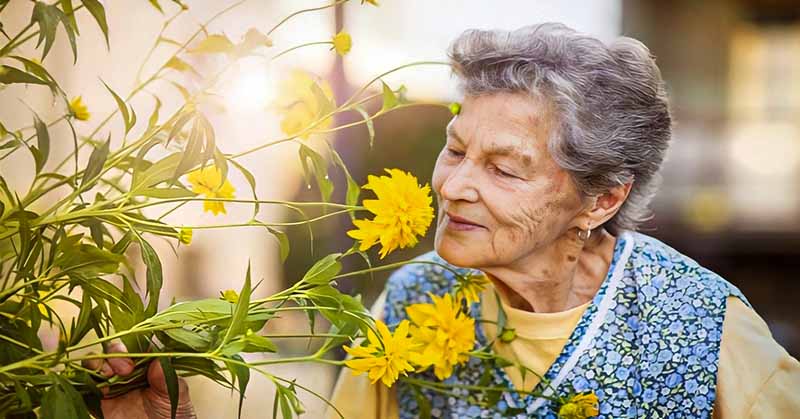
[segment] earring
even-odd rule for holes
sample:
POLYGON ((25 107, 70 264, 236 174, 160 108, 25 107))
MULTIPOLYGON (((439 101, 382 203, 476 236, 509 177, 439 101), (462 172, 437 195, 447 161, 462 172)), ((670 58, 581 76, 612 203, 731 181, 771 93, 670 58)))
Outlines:
POLYGON ((579 230, 577 235, 579 239, 583 241, 587 241, 590 237, 592 232, 592 230, 590 226, 587 230, 579 230))

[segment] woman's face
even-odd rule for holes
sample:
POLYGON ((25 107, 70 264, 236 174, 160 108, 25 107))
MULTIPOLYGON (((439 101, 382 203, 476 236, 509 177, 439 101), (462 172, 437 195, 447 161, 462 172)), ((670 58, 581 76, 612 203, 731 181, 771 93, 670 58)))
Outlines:
POLYGON ((568 173, 557 165, 548 152, 547 143, 555 127, 555 120, 549 107, 522 94, 503 93, 465 98, 460 114, 451 121, 447 128, 447 141, 436 162, 432 184, 437 195, 439 209, 435 242, 436 251, 450 263, 464 267, 483 268, 512 265, 546 247, 578 224, 575 219, 581 212, 584 204, 568 173))

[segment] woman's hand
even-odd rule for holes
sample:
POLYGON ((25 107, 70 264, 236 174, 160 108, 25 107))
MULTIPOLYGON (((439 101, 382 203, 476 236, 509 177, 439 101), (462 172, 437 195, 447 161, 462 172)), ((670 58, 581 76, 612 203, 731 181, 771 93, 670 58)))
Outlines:
MULTIPOLYGON (((106 419, 169 419, 171 406, 163 371, 159 362, 155 361, 149 364, 147 375, 148 387, 143 389, 137 389, 116 397, 103 399, 101 403, 103 414, 106 419)), ((101 372, 104 376, 109 377, 115 375, 126 376, 132 373, 134 369, 134 364, 131 358, 91 359, 83 362, 85 367, 101 372)), ((185 419, 191 419, 196 418, 189 396, 187 383, 179 377, 179 398, 176 418, 185 419)), ((108 346, 108 353, 122 353, 127 351, 124 345, 119 341, 108 346)), ((103 388, 105 394, 107 389, 103 388)))

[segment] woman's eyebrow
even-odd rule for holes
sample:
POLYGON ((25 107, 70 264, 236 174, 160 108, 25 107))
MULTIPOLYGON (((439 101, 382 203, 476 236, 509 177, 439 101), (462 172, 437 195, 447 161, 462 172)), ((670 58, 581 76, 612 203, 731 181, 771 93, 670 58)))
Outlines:
POLYGON ((526 166, 528 166, 532 163, 533 159, 532 155, 524 150, 520 147, 511 145, 491 145, 484 149, 484 151, 487 155, 494 156, 499 156, 510 157, 521 162, 526 166))
POLYGON ((451 137, 452 138, 457 142, 463 145, 465 144, 465 143, 461 137, 456 133, 455 129, 452 124, 448 124, 446 128, 446 133, 447 137, 451 137))

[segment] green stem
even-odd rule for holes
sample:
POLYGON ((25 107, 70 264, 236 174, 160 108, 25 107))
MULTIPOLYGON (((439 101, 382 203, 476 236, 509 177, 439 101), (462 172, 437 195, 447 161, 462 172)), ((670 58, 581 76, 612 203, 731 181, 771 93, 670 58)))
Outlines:
POLYGON ((532 395, 556 402, 559 402, 559 398, 547 396, 531 391, 520 390, 501 387, 490 387, 470 385, 443 383, 435 382, 408 377, 399 377, 402 381, 422 386, 436 390, 438 388, 446 389, 449 388, 456 388, 477 391, 490 391, 504 393, 512 392, 524 395, 532 395))
POLYGON ((270 61, 278 58, 290 52, 304 47, 316 45, 331 45, 334 43, 331 41, 319 41, 315 42, 311 42, 298 45, 285 50, 277 54, 270 58, 270 61))
POLYGON ((349 0, 339 0, 327 5, 314 8, 309 8, 300 10, 292 13, 287 16, 280 21, 269 30, 265 35, 269 36, 276 30, 285 23, 294 17, 299 15, 305 13, 322 10, 333 7, 346 2, 349 0))
POLYGON ((24 41, 17 42, 19 38, 23 36, 26 32, 34 26, 34 22, 32 21, 26 26, 9 41, 0 51, 0 57, 4 56, 11 52, 15 48, 19 45, 25 42, 28 39, 22 40, 24 41))
POLYGON ((441 267, 449 271, 458 277, 462 276, 458 271, 447 265, 436 262, 420 260, 408 260, 389 264, 351 272, 334 276, 332 280, 340 279, 346 277, 355 276, 367 273, 380 271, 397 268, 409 264, 427 264, 441 267))

